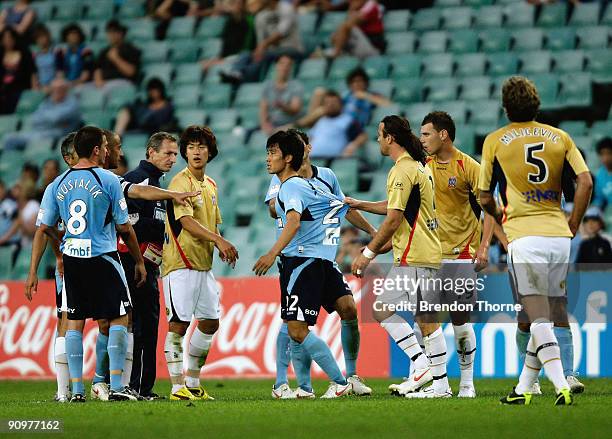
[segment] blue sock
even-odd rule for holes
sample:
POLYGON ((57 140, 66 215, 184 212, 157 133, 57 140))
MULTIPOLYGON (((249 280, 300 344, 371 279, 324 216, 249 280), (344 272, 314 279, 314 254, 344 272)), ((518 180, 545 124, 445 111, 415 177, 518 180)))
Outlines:
POLYGON ((345 360, 346 376, 348 377, 356 375, 356 365, 360 343, 360 333, 357 319, 348 321, 346 320, 341 320, 341 338, 345 360))
POLYGON ((67 330, 65 335, 66 345, 66 353, 68 361, 69 371, 72 384, 72 393, 84 395, 85 394, 82 376, 83 368, 83 336, 81 332, 76 330, 67 330))
POLYGON ((311 393, 312 391, 311 374, 310 376, 312 358, 310 356, 305 350, 301 344, 293 340, 290 341, 291 354, 291 358, 299 387, 311 393))
POLYGON ((96 367, 94 376, 92 381, 92 385, 100 382, 105 382, 105 378, 108 372, 109 368, 109 363, 107 347, 109 337, 100 332, 97 337, 96 344, 96 367))
POLYGON ((559 345, 564 376, 574 376, 573 365, 574 356, 573 347, 573 341, 571 329, 568 327, 558 327, 554 326, 554 333, 559 345))
POLYGON ((530 332, 525 332, 521 330, 517 327, 515 338, 519 353, 520 361, 519 370, 521 370, 523 364, 524 364, 527 348, 528 343, 531 335, 530 332))
POLYGON ((312 332, 308 334, 302 343, 303 348, 328 376, 333 381, 338 384, 345 385, 347 382, 345 378, 342 374, 329 348, 326 343, 312 332))
POLYGON ((288 383, 287 372, 291 359, 291 355, 289 343, 290 339, 288 332, 287 324, 283 323, 280 328, 276 342, 276 381, 274 387, 275 389, 279 387, 283 384, 288 383))
POLYGON ((126 327, 121 325, 114 325, 110 327, 108 341, 108 351, 110 370, 110 384, 111 390, 119 391, 123 388, 122 383, 122 372, 126 356, 128 336, 126 327))

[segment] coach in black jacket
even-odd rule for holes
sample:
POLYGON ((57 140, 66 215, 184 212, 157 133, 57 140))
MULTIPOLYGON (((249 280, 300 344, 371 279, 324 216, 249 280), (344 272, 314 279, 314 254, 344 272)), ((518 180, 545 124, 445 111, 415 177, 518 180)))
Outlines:
MULTIPOLYGON (((145 262, 147 277, 145 284, 141 288, 136 287, 132 275, 134 262, 129 253, 122 251, 124 246, 119 244, 120 257, 126 272, 133 306, 132 316, 134 339, 133 364, 130 383, 130 387, 146 398, 153 399, 157 397, 152 391, 156 375, 156 352, 160 306, 159 301, 158 276, 163 244, 165 213, 165 203, 161 201, 152 201, 128 199, 128 208, 130 221, 135 231, 145 262)), ((161 186, 159 181, 163 174, 169 171, 176 161, 178 150, 177 139, 167 132, 158 132, 150 137, 146 146, 146 160, 142 160, 137 168, 124 175, 125 180, 139 185, 161 186)))

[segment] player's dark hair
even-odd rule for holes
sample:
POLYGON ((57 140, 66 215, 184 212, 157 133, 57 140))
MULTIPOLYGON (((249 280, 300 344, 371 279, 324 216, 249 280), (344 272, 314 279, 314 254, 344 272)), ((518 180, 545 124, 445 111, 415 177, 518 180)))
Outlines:
POLYGON ((435 111, 426 115, 423 120, 421 126, 431 123, 436 131, 446 130, 452 142, 455 138, 456 129, 455 124, 451 116, 447 113, 443 111, 435 111))
POLYGON ((49 158, 43 162, 43 167, 48 163, 53 163, 55 167, 55 168, 59 173, 60 168, 60 164, 58 160, 54 158, 49 158))
POLYGON ((502 104, 506 111, 508 118, 511 122, 526 122, 535 120, 537 114, 540 106, 540 100, 537 89, 532 81, 522 76, 512 76, 503 83, 502 90, 502 104))
POLYGON ((598 142, 596 146, 596 150, 598 154, 601 154, 604 149, 608 149, 608 150, 612 151, 612 138, 610 137, 605 137, 598 142))
POLYGON ((34 40, 38 39, 41 36, 47 36, 51 41, 51 34, 48 28, 45 24, 41 23, 37 23, 34 28, 33 33, 34 40))
POLYGON ((75 32, 79 35, 80 43, 83 43, 86 39, 86 37, 82 29, 78 24, 73 22, 69 24, 62 29, 61 36, 62 41, 65 42, 67 41, 67 38, 70 33, 75 32))
MULTIPOLYGON (((163 99, 167 99, 166 87, 164 83, 161 79, 157 77, 152 77, 154 78, 149 79, 146 85, 146 88, 147 92, 154 89, 160 90, 159 91, 163 99)), ((147 101, 149 101, 149 99, 147 96, 147 101)))
POLYGON ((40 175, 40 171, 38 166, 35 164, 30 162, 26 162, 23 166, 22 169, 22 173, 26 172, 29 173, 33 174, 34 180, 37 181, 40 175))
POLYGON ((299 170, 303 162, 304 150, 304 144, 302 138, 297 134, 293 132, 284 131, 280 130, 269 137, 267 141, 266 148, 269 149, 277 144, 281 152, 283 158, 291 154, 292 158, 290 165, 295 172, 299 170))
POLYGON ((111 31, 122 33, 124 36, 127 32, 127 28, 123 25, 121 24, 119 20, 115 19, 111 19, 106 23, 105 30, 107 32, 111 31))
POLYGON ((60 145, 61 154, 63 157, 70 156, 71 156, 74 151, 75 151, 74 144, 74 140, 77 133, 78 132, 71 132, 63 138, 60 145))
POLYGON ((353 80, 357 78, 361 78, 365 81, 366 85, 369 85, 370 80, 369 76, 365 70, 361 67, 356 67, 356 68, 349 72, 349 73, 346 78, 346 81, 347 85, 351 85, 350 84, 353 80))
POLYGON ((74 141, 74 148, 79 158, 87 158, 91 157, 93 151, 96 146, 102 146, 104 135, 104 130, 94 126, 89 125, 81 128, 76 134, 74 141))
POLYGON ((105 136, 108 143, 108 147, 114 147, 120 143, 121 143, 121 141, 117 142, 116 139, 118 138, 120 139, 119 135, 116 133, 112 131, 107 129, 103 129, 103 132, 105 136))
POLYGON ((212 161, 218 154, 218 150, 215 136, 210 128, 206 126, 192 125, 186 128, 181 135, 179 141, 179 147, 180 153, 184 160, 187 160, 186 151, 189 143, 199 143, 208 147, 208 162, 212 161))
POLYGON ((391 135, 396 143, 406 150, 413 159, 424 164, 426 163, 426 154, 421 142, 414 134, 412 131, 408 120, 398 115, 390 115, 383 118, 381 122, 383 125, 383 136, 391 135))
POLYGON ((290 133, 297 135, 303 141, 306 146, 310 143, 308 135, 303 131, 299 129, 293 128, 291 128, 286 131, 290 133))
POLYGON ((149 150, 152 149, 159 152, 161 146, 164 140, 168 140, 168 141, 176 143, 177 139, 169 133, 163 131, 159 131, 161 132, 154 133, 149 139, 146 145, 146 153, 145 153, 147 160, 149 157, 149 150))

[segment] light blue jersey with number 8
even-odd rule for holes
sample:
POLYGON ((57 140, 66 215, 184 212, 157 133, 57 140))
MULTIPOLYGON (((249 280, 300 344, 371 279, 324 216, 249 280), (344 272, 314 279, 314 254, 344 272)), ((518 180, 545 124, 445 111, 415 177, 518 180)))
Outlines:
POLYGON ((117 250, 116 224, 124 224, 128 222, 128 212, 122 189, 117 176, 110 172, 97 167, 83 169, 70 169, 55 179, 46 189, 43 198, 37 220, 37 224, 44 224, 51 227, 55 226, 60 218, 64 223, 65 233, 61 248, 62 252, 70 257, 89 258, 94 257, 117 250))
POLYGON ((292 240, 281 253, 286 256, 312 257, 334 261, 340 240, 340 229, 342 220, 350 208, 337 196, 317 185, 300 177, 291 177, 280 186, 275 207, 277 214, 283 225, 286 224, 286 214, 293 209, 301 215, 300 229, 292 240))

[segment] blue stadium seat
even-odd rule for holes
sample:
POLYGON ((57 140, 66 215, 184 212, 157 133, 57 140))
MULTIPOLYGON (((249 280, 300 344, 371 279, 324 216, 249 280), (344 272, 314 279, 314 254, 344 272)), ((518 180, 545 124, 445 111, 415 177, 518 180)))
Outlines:
POLYGON ((577 7, 575 7, 573 11, 569 21, 569 25, 574 26, 594 26, 598 24, 599 20, 600 2, 594 2, 590 3, 582 3, 577 7))
POLYGON ((474 155, 475 151, 475 136, 474 129, 468 125, 456 124, 456 131, 455 136, 454 145, 467 154, 474 155))
MULTIPOLYGON (((138 41, 149 41, 155 39, 155 23, 152 19, 148 18, 137 18, 130 20, 126 20, 124 24, 128 28, 127 39, 136 43, 136 45, 138 41)), ((120 14, 119 16, 124 17, 120 14)))
POLYGON ((176 69, 175 76, 173 83, 176 85, 187 84, 197 84, 201 83, 202 77, 202 68, 199 62, 192 63, 182 64, 176 69))
POLYGON ((409 105, 406 107, 404 112, 406 116, 406 118, 410 121, 411 125, 415 127, 420 126, 420 124, 426 115, 434 110, 434 104, 431 102, 427 102, 423 103, 417 103, 409 105))
POLYGON ((413 16, 411 20, 410 29, 417 30, 435 30, 439 28, 441 18, 440 14, 440 10, 435 8, 430 8, 426 9, 419 9, 413 16))
POLYGON ((451 77, 447 77, 443 78, 430 78, 425 81, 426 97, 426 101, 432 101, 439 102, 455 100, 457 97, 458 85, 455 79, 451 77))
POLYGON ((54 1, 54 12, 53 16, 55 20, 61 20, 66 22, 71 21, 79 20, 83 14, 83 5, 72 0, 54 1))
POLYGON ((469 54, 465 54, 457 58, 456 63, 456 75, 461 76, 479 76, 484 74, 486 67, 486 62, 487 62, 485 54, 481 53, 471 53, 469 54))
POLYGON ((370 82, 370 90, 379 94, 386 97, 391 97, 393 93, 394 86, 392 81, 387 79, 375 79, 370 82))
POLYGON ((463 29, 461 30, 457 30, 451 33, 449 40, 449 51, 453 53, 465 53, 476 52, 478 49, 478 35, 477 31, 470 29, 463 29))
POLYGON ((387 33, 386 36, 387 41, 386 54, 391 55, 410 53, 414 52, 414 49, 416 40, 416 36, 414 32, 403 32, 399 33, 387 33))
POLYGON ((576 33, 578 37, 578 48, 585 49, 606 49, 609 45, 609 38, 610 30, 605 26, 589 27, 577 28, 576 33))
POLYGON ((452 7, 448 8, 445 8, 441 10, 442 26, 441 27, 448 30, 453 29, 459 29, 470 28, 472 24, 472 8, 468 7, 452 7))
POLYGON ((519 55, 519 58, 521 65, 520 69, 521 73, 546 73, 550 71, 552 63, 552 57, 550 52, 546 51, 531 51, 529 52, 524 52, 519 55))
POLYGON ((475 15, 475 22, 474 26, 477 28, 501 28, 503 21, 503 7, 496 5, 486 6, 481 7, 475 15))
POLYGON ((263 87, 263 83, 248 83, 242 85, 238 90, 235 100, 234 105, 235 107, 250 106, 254 106, 258 105, 262 95, 263 87))
POLYGON ((204 88, 202 104, 204 108, 226 108, 230 106, 231 100, 231 96, 232 90, 230 85, 226 84, 216 84, 213 86, 208 86, 204 88))
POLYGON ((576 44, 576 33, 573 28, 565 27, 559 28, 552 28, 546 31, 546 39, 545 48, 551 50, 570 50, 575 48, 576 44))
POLYGON ((608 6, 601 20, 601 25, 612 26, 612 7, 609 3, 608 6))
POLYGON ((424 68, 423 75, 426 77, 435 76, 433 77, 451 76, 453 72, 453 56, 450 54, 435 54, 428 57, 428 62, 424 64, 424 68))
POLYGON ((458 100, 454 101, 449 101, 441 102, 437 105, 436 109, 440 111, 444 111, 448 113, 453 119, 456 124, 465 124, 467 117, 467 104, 463 101, 458 100))
POLYGON ((217 38, 221 36, 225 23, 227 19, 225 16, 211 16, 203 19, 200 23, 195 33, 196 40, 205 40, 209 38, 217 38))
POLYGON ((509 32, 503 29, 489 29, 481 32, 480 35, 481 51, 486 52, 499 52, 508 51, 510 46, 511 37, 509 32))
POLYGON ((88 1, 85 6, 86 10, 85 11, 84 18, 92 20, 101 20, 108 19, 113 16, 115 6, 114 2, 96 1, 88 1))
POLYGON ((487 125, 496 126, 499 121, 499 117, 501 110, 501 105, 499 100, 487 100, 483 101, 475 101, 470 107, 470 124, 481 125, 487 125))
POLYGON ((447 32, 443 31, 430 31, 424 33, 419 39, 418 52, 423 53, 428 53, 445 52, 448 38, 447 32))
POLYGON ((185 110, 181 109, 176 111, 176 117, 181 128, 184 128, 191 125, 201 125, 205 123, 206 118, 206 114, 203 110, 195 109, 185 110))
POLYGON ((544 110, 557 108, 557 97, 559 90, 559 82, 557 74, 545 73, 543 74, 537 74, 529 75, 528 78, 533 81, 538 91, 541 103, 541 108, 544 110))
POLYGON ((210 113, 209 118, 209 125, 215 132, 219 131, 230 132, 238 125, 238 112, 233 109, 219 109, 210 113))
POLYGON ((563 51, 553 52, 553 72, 581 72, 584 68, 585 56, 583 50, 569 50, 563 51))
POLYGON ((435 6, 438 7, 446 7, 459 6, 462 4, 462 0, 435 0, 435 6))
POLYGON ((16 108, 15 112, 20 115, 28 114, 32 113, 45 98, 44 92, 35 90, 24 90, 21 94, 19 101, 16 108))
POLYGON ((535 7, 527 2, 518 1, 514 1, 505 7, 505 25, 512 27, 531 27, 534 25, 535 13, 535 7))
POLYGON ((390 59, 386 56, 376 56, 372 57, 367 57, 362 66, 367 73, 371 79, 383 79, 387 78, 389 73, 390 67, 390 59))
POLYGON ((172 100, 174 105, 178 108, 191 108, 198 107, 200 103, 201 93, 199 84, 188 84, 186 85, 181 85, 176 87, 172 93, 172 100))
POLYGON ((141 42, 138 46, 141 51, 141 60, 143 64, 156 63, 164 63, 168 60, 169 48, 167 42, 163 41, 157 41, 154 40, 150 41, 145 41, 141 42))
POLYGON ((497 53, 491 53, 487 55, 488 65, 488 74, 492 76, 505 75, 511 75, 517 73, 518 69, 518 57, 512 53, 499 52, 497 53))
POLYGON ((593 76, 593 81, 600 83, 612 83, 612 51, 608 50, 592 50, 587 53, 589 69, 593 76))
POLYGON ((84 88, 81 92, 79 101, 81 109, 88 110, 98 109, 103 109, 105 104, 105 95, 101 89, 93 88, 84 88))
POLYGON ((123 19, 137 18, 145 16, 145 11, 144 4, 139 2, 126 2, 119 6, 119 10, 117 15, 123 19))
POLYGON ((560 27, 565 25, 567 14, 567 3, 563 2, 558 2, 556 3, 542 6, 540 14, 537 21, 537 25, 541 27, 560 27))
POLYGON ((481 6, 490 5, 494 3, 494 0, 464 0, 463 3, 464 4, 470 6, 481 6))
POLYGON ((397 79, 395 82, 395 91, 393 97, 394 101, 401 104, 407 104, 417 102, 421 102, 423 99, 423 84, 420 79, 413 77, 406 79, 397 79))
POLYGON ((535 28, 528 28, 524 29, 519 29, 515 30, 512 34, 513 42, 513 50, 516 51, 539 50, 543 47, 544 34, 543 30, 535 28))
POLYGON ((154 77, 157 77, 163 81, 167 86, 171 83, 174 66, 170 63, 160 63, 156 64, 150 64, 143 67, 144 78, 141 83, 146 84, 148 80, 154 77))
POLYGON ((577 106, 582 107, 592 105, 592 98, 591 75, 587 73, 573 73, 560 76, 561 88, 559 95, 559 100, 561 104, 568 106, 577 106))
POLYGON ((587 135, 587 129, 585 121, 564 121, 559 124, 559 128, 566 132, 573 138, 579 136, 583 136, 587 135))
POLYGON ((328 78, 331 80, 335 79, 338 80, 344 80, 350 71, 354 70, 359 64, 359 60, 355 57, 343 56, 335 59, 332 63, 329 70, 328 74, 328 78))
POLYGON ((0 139, 3 134, 10 132, 16 131, 20 120, 16 114, 12 114, 8 115, 0 115, 0 139))
POLYGON ((391 58, 392 71, 391 72, 390 77, 396 79, 412 78, 419 77, 421 72, 421 56, 414 54, 405 54, 392 57, 391 58))
POLYGON ((386 12, 383 18, 385 32, 404 32, 408 30, 408 24, 410 17, 410 10, 392 10, 386 12))
POLYGON ((484 100, 489 99, 491 92, 491 79, 487 76, 474 76, 461 79, 459 82, 460 86, 460 93, 459 98, 463 100, 473 101, 474 100, 484 100))
POLYGON ((192 37, 194 33, 195 25, 196 21, 195 20, 196 17, 190 16, 184 17, 176 17, 172 19, 168 27, 166 35, 166 39, 172 40, 175 39, 187 39, 192 37))
MULTIPOLYGON (((182 39, 178 40, 170 40, 170 61, 176 64, 188 63, 192 63, 198 61, 199 57, 200 48, 190 39, 182 39)), ((178 65, 177 68, 181 68, 178 65)))
POLYGON ((327 61, 322 58, 317 58, 313 59, 307 59, 302 62, 296 77, 301 80, 308 79, 316 79, 321 80, 326 77, 327 65, 327 61))

